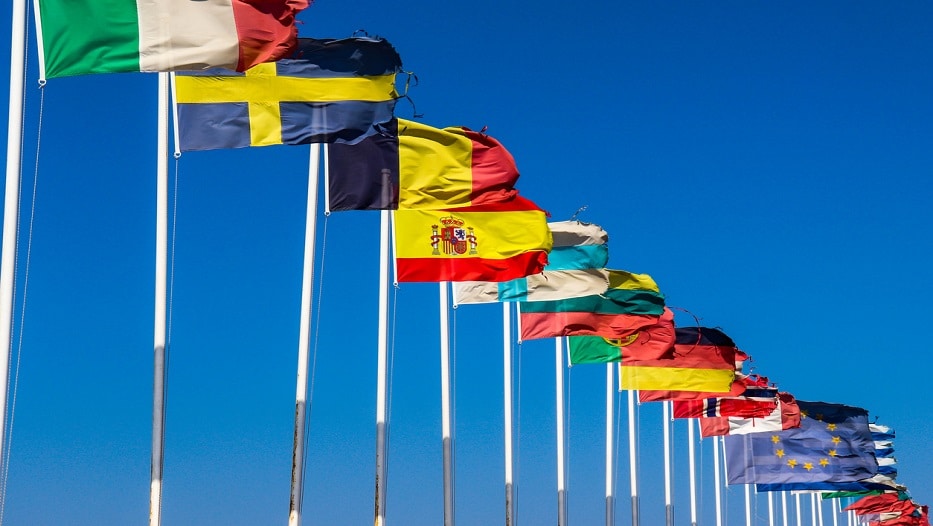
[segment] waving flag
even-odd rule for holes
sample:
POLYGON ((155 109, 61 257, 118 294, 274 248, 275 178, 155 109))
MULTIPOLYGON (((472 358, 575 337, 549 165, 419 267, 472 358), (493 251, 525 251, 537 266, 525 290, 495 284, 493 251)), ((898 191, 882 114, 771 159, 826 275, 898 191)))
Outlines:
POLYGON ((547 262, 547 254, 552 245, 551 233, 547 226, 545 213, 529 200, 517 196, 507 202, 447 210, 398 210, 395 214, 396 267, 398 280, 402 282, 481 281, 505 281, 541 272, 547 262))
POLYGON ((748 387, 740 397, 712 397, 700 400, 673 400, 673 418, 701 418, 724 417, 759 418, 768 416, 777 408, 778 400, 777 387, 748 387))
POLYGON ((657 324, 659 317, 664 313, 664 298, 654 280, 646 274, 636 274, 619 270, 609 270, 609 288, 602 294, 556 301, 521 302, 520 306, 521 336, 523 340, 576 335, 593 335, 611 338, 627 338, 644 328, 657 324))
POLYGON ((252 0, 206 1, 169 0, 140 2, 133 0, 38 0, 36 13, 42 78, 114 72, 197 70, 215 67, 244 71, 260 63, 277 60, 288 55, 294 48, 297 35, 295 20, 297 13, 309 5, 310 0, 252 0))
POLYGON ((849 505, 844 508, 845 511, 853 511, 858 515, 863 515, 875 513, 888 513, 899 512, 905 515, 910 514, 920 509, 917 505, 912 502, 907 494, 903 492, 892 492, 879 495, 866 496, 849 505))
POLYGON ((816 482, 838 482, 857 481, 873 475, 878 471, 865 409, 837 404, 797 401, 801 414, 800 428, 763 433, 755 433, 739 436, 727 436, 725 440, 728 484, 816 482))
POLYGON ((760 418, 720 417, 703 418, 699 420, 702 437, 734 435, 744 435, 748 434, 772 432, 797 428, 800 426, 801 418, 800 410, 796 401, 793 396, 785 392, 779 392, 777 406, 768 416, 760 418))
POLYGON ((744 361, 748 356, 744 353, 737 353, 736 376, 734 381, 728 394, 679 391, 647 390, 639 391, 639 401, 643 402, 669 400, 702 400, 708 398, 715 398, 723 396, 734 397, 741 396, 749 387, 760 387, 764 388, 769 387, 768 378, 757 375, 745 375, 741 373, 744 361))
POLYGON ((573 336, 569 338, 570 364, 624 362, 629 362, 637 357, 644 359, 660 359, 666 357, 670 357, 675 339, 675 330, 673 324, 674 314, 666 307, 656 323, 642 328, 626 338, 605 338, 601 336, 573 336))
POLYGON ((328 206, 331 211, 354 210, 389 210, 442 209, 476 206, 506 201, 517 195, 516 183, 520 173, 511 154, 499 141, 489 135, 462 127, 435 128, 418 122, 401 119, 392 119, 387 122, 379 121, 365 138, 352 144, 332 144, 327 147, 328 190, 328 206))
POLYGON ((194 72, 178 72, 175 77, 176 126, 180 150, 187 151, 277 145, 293 145, 333 141, 350 142, 359 141, 372 131, 374 123, 391 121, 396 101, 395 78, 402 65, 399 56, 388 41, 371 38, 349 38, 340 40, 300 39, 298 51, 288 58, 255 66, 242 73, 219 69, 194 72))
POLYGON ((548 222, 554 240, 554 244, 543 272, 507 282, 458 282, 453 285, 454 304, 474 303, 528 301, 551 301, 597 294, 601 294, 607 290, 609 284, 608 273, 604 268, 608 262, 607 233, 597 225, 576 221, 548 222))

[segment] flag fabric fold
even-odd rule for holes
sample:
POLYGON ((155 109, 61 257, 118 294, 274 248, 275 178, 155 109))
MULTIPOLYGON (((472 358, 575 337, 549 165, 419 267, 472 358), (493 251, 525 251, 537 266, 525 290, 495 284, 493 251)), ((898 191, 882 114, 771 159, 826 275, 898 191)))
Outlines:
POLYGON ((399 282, 482 281, 506 281, 542 272, 547 262, 548 253, 552 245, 551 233, 546 224, 546 214, 530 200, 517 196, 505 202, 447 210, 399 210, 395 212, 396 272, 399 282))
POLYGON ((760 418, 722 417, 703 418, 699 420, 702 437, 736 435, 743 435, 779 431, 797 428, 800 426, 801 416, 799 407, 795 399, 791 394, 784 392, 779 392, 777 406, 768 416, 760 418))
POLYGON ((728 394, 699 392, 651 390, 645 390, 639 391, 639 401, 643 402, 669 400, 700 400, 708 398, 716 398, 722 396, 736 397, 740 396, 750 387, 759 387, 764 388, 769 387, 768 378, 757 375, 745 375, 741 373, 744 361, 748 357, 743 353, 737 353, 736 373, 736 377, 728 394))
POLYGON ((506 201, 516 196, 518 192, 514 187, 520 175, 511 153, 497 140, 489 135, 462 127, 435 128, 418 122, 402 119, 392 119, 387 122, 376 124, 372 132, 353 144, 332 144, 327 147, 328 205, 330 211, 357 210, 384 210, 445 209, 475 206, 506 201))
POLYGON ((259 64, 242 73, 221 69, 176 73, 174 87, 177 117, 175 121, 180 151, 189 151, 276 145, 293 145, 324 142, 356 142, 373 132, 375 123, 385 123, 392 119, 397 97, 394 78, 401 67, 400 57, 390 43, 381 39, 359 37, 343 39, 300 39, 297 51, 289 57, 275 62, 259 64))
POLYGON ((725 440, 728 484, 816 482, 841 482, 856 481, 870 477, 877 472, 877 464, 874 457, 866 410, 838 404, 798 401, 801 415, 800 428, 764 433, 755 433, 738 436, 727 436, 725 440))
POLYGON ((41 78, 50 78, 99 73, 157 71, 201 70, 213 67, 244 71, 258 64, 283 58, 293 51, 297 39, 296 14, 310 5, 310 0, 258 0, 202 1, 172 0, 141 2, 133 0, 37 0, 36 21, 39 49, 41 78))
POLYGON ((778 393, 775 387, 747 387, 741 396, 735 397, 726 396, 720 397, 711 397, 699 400, 673 400, 673 418, 681 418, 739 417, 744 418, 760 418, 768 416, 777 408, 778 400, 778 393))
POLYGON ((608 273, 604 268, 608 262, 607 233, 597 225, 576 221, 548 222, 554 244, 543 272, 505 282, 494 282, 472 281, 453 283, 454 304, 526 301, 551 301, 604 293, 609 286, 608 273))
POLYGON ((609 288, 602 294, 555 301, 520 302, 521 336, 523 340, 564 336, 590 335, 611 338, 628 338, 640 330, 657 324, 659 318, 664 312, 664 297, 654 280, 648 274, 636 274, 619 270, 609 270, 609 288))

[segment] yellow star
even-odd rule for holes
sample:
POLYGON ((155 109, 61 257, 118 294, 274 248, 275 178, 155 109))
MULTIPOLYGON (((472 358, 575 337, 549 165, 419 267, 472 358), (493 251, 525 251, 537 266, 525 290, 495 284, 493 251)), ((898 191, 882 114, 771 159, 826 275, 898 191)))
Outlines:
POLYGON ((838 436, 834 436, 833 438, 832 436, 832 441, 834 444, 838 444, 841 440, 838 436))
POLYGON ((831 423, 827 425, 827 429, 830 431, 835 431, 838 425, 831 423))
POLYGON ((797 467, 795 466, 799 463, 794 459, 790 459, 787 463, 788 466, 792 468, 797 467))
POLYGON ((824 458, 821 458, 819 461, 820 465, 824 467, 828 465, 829 464, 829 460, 824 458))
POLYGON ((837 454, 837 452, 834 448, 832 451, 831 449, 828 453, 830 456, 835 457, 837 454))
POLYGON ((808 415, 808 411, 804 410, 801 410, 800 413, 801 418, 803 419, 807 417, 808 415))
POLYGON ((782 449, 778 449, 775 454, 780 458, 782 458, 785 454, 784 450, 782 449))
POLYGON ((822 421, 822 420, 824 417, 824 415, 818 413, 815 418, 818 420, 822 421))
POLYGON ((814 466, 813 465, 811 462, 807 462, 804 464, 804 468, 808 471, 812 470, 814 466))
POLYGON ((774 443, 778 443, 780 439, 779 440, 779 436, 775 435, 772 435, 771 440, 774 443))

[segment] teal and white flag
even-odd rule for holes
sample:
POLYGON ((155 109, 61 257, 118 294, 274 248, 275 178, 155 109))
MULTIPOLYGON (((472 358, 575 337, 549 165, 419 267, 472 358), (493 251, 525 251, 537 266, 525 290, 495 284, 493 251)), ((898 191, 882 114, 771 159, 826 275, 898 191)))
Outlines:
POLYGON ((554 241, 553 249, 548 256, 549 262, 541 273, 505 282, 454 282, 454 304, 526 301, 552 301, 601 294, 608 289, 608 273, 604 268, 608 262, 608 233, 597 225, 575 221, 548 222, 554 241))

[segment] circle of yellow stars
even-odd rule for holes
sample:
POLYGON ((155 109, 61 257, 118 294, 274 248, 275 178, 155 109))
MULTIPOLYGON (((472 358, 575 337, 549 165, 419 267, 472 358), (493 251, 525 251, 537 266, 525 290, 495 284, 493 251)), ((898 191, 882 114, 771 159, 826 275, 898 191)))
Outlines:
MULTIPOLYGON (((799 466, 808 471, 812 471, 815 467, 814 463, 808 461, 801 464, 796 458, 788 458, 785 464, 793 470, 799 466)), ((785 450, 780 445, 780 437, 777 435, 772 435, 771 440, 775 445, 775 454, 778 458, 783 460, 786 455, 785 450)), ((830 462, 830 458, 837 456, 837 449, 831 449, 826 452, 829 458, 823 457, 818 460, 818 464, 822 467, 826 467, 830 462)), ((826 423, 826 429, 831 433, 836 431, 837 425, 833 423, 826 423)), ((831 437, 832 444, 837 444, 841 441, 840 437, 835 435, 831 437)), ((807 411, 801 410, 801 420, 808 417, 807 411)), ((814 418, 818 421, 822 421, 823 415, 818 413, 814 418)))

